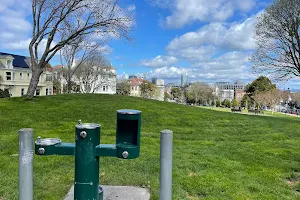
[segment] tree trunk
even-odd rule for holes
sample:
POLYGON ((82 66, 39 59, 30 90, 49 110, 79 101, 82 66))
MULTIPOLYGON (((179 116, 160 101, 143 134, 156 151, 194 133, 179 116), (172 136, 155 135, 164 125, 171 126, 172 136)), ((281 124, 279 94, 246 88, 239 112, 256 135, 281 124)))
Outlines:
POLYGON ((72 85, 71 80, 72 79, 68 78, 67 85, 67 93, 70 94, 72 90, 72 85))
POLYGON ((39 80, 41 73, 42 75, 43 70, 41 68, 37 68, 34 70, 32 70, 32 77, 30 81, 30 82, 26 96, 29 97, 33 97, 35 93, 39 80))

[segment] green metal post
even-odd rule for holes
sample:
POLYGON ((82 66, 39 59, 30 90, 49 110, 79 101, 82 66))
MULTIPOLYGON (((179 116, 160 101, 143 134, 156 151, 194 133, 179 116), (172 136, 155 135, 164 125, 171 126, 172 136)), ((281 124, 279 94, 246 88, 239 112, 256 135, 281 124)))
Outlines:
POLYGON ((41 139, 39 136, 35 144, 35 153, 38 155, 70 155, 75 156, 75 169, 74 192, 74 200, 103 200, 103 189, 99 185, 99 157, 109 156, 110 157, 116 157, 124 159, 133 159, 139 157, 140 153, 140 138, 141 116, 141 111, 137 110, 117 110, 117 121, 116 144, 100 144, 100 124, 84 123, 83 125, 80 120, 76 126, 75 137, 75 143, 65 143, 57 138, 49 138, 41 139))
POLYGON ((76 127, 76 134, 75 138, 76 142, 75 149, 75 173, 74 200, 102 200, 102 194, 99 194, 99 158, 96 154, 96 146, 100 144, 100 124, 77 124, 76 127))

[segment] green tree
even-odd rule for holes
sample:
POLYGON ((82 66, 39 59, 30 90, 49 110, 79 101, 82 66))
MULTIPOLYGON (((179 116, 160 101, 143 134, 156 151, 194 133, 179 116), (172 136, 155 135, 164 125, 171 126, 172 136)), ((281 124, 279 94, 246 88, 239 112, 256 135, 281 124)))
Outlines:
POLYGON ((248 94, 245 94, 242 99, 241 102, 241 106, 246 108, 247 109, 253 106, 253 101, 254 103, 253 99, 250 98, 248 94))
POLYGON ((228 108, 232 107, 231 106, 231 104, 230 100, 226 99, 224 101, 223 99, 222 105, 228 108))
POLYGON ((143 80, 140 86, 141 96, 143 98, 153 98, 153 95, 154 97, 156 91, 156 87, 152 82, 145 80, 143 80))
POLYGON ((254 63, 253 67, 255 71, 274 75, 275 79, 288 79, 292 77, 300 76, 300 26, 300 0, 275 0, 258 19, 255 28, 255 38, 257 48, 251 59, 254 63))
POLYGON ((8 89, 2 90, 1 88, 0 91, 0 98, 9 98, 10 96, 8 89))
POLYGON ((173 88, 171 89, 171 93, 173 97, 173 98, 177 98, 178 99, 181 95, 181 89, 179 88, 173 88))
POLYGON ((216 103, 216 107, 220 107, 221 105, 221 104, 220 100, 217 100, 216 103))
POLYGON ((130 85, 128 81, 120 81, 122 82, 118 82, 116 85, 116 94, 121 95, 130 95, 130 85))
POLYGON ((231 103, 232 105, 232 107, 236 107, 240 105, 239 104, 237 100, 235 99, 233 99, 231 103))
POLYGON ((276 88, 276 85, 272 83, 270 79, 264 76, 260 76, 251 83, 246 86, 246 91, 249 95, 250 97, 256 93, 257 92, 262 92, 272 90, 276 88))

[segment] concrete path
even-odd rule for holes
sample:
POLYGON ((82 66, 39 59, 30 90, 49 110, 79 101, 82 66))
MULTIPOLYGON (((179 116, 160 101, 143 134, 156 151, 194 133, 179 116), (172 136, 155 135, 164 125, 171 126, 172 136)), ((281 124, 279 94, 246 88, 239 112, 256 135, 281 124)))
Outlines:
MULTIPOLYGON (((150 194, 148 190, 144 188, 140 188, 131 186, 102 186, 104 190, 104 193, 103 200, 149 200, 150 198, 150 194)), ((64 200, 74 200, 74 186, 72 186, 68 193, 65 197, 64 200)))

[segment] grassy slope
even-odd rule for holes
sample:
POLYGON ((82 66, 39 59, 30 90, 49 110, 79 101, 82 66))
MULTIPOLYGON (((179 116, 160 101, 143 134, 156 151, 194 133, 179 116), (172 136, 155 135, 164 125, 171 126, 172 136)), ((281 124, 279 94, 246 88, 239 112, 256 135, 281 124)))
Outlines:
MULTIPOLYGON (((68 95, 62 96, 40 97, 32 101, 28 101, 17 98, 0 100, 0 186, 0 199, 18 199, 18 157, 10 155, 18 153, 18 130, 24 127, 34 127, 35 136, 50 137, 59 137, 65 142, 74 142, 74 126, 79 118, 84 122, 91 122, 100 123, 102 127, 101 138, 101 143, 114 143, 115 137, 116 109, 125 108, 137 109, 142 110, 142 122, 141 153, 140 158, 133 160, 122 160, 115 158, 101 158, 101 175, 100 180, 102 184, 121 185, 145 185, 150 187, 152 199, 158 199, 159 183, 159 132, 163 129, 172 129, 174 133, 173 190, 173 200, 189 199, 252 199, 289 200, 300 199, 299 191, 300 185, 289 186, 285 180, 300 172, 300 126, 299 119, 240 115, 186 106, 131 97, 100 95, 68 95)), ((61 199, 67 192, 73 181, 74 165, 74 158, 67 156, 35 156, 34 173, 35 199, 61 199)))

